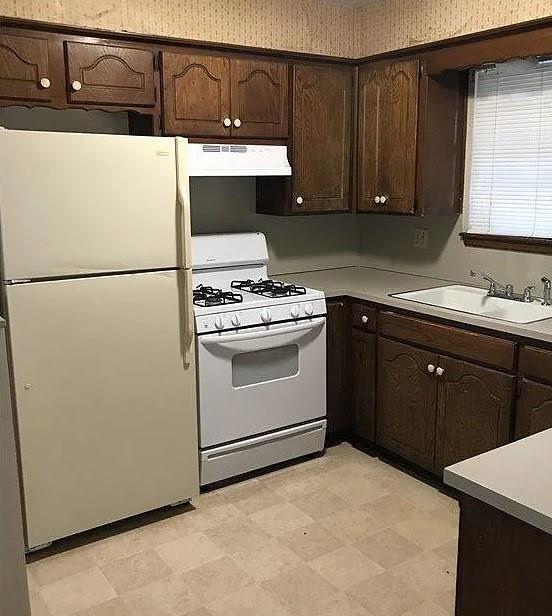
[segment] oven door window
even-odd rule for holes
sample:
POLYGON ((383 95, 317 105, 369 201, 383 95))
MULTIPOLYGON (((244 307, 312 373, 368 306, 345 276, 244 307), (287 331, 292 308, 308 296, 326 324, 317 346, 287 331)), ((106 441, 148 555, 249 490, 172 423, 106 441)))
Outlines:
POLYGON ((278 347, 236 354, 232 358, 232 383, 234 388, 260 384, 267 382, 297 376, 299 369, 299 345, 287 345, 289 346, 278 347))

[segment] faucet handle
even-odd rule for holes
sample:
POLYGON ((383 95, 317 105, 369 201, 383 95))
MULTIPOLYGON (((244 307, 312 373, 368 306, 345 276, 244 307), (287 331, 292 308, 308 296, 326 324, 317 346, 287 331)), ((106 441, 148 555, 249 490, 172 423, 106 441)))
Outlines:
POLYGON ((534 285, 530 285, 525 288, 523 292, 523 301, 527 303, 529 303, 533 302, 533 299, 532 292, 535 288, 535 286, 534 285))

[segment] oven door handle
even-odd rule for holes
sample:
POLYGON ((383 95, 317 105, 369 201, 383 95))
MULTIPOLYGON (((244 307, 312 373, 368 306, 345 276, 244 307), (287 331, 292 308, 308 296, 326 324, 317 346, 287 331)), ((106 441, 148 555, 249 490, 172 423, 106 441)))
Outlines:
POLYGON ((303 334, 305 332, 312 331, 322 327, 326 320, 325 316, 299 324, 288 327, 268 329, 260 331, 249 332, 238 334, 223 335, 219 334, 199 336, 198 340, 202 345, 207 346, 213 345, 222 346, 233 343, 265 339, 277 336, 299 333, 303 334))

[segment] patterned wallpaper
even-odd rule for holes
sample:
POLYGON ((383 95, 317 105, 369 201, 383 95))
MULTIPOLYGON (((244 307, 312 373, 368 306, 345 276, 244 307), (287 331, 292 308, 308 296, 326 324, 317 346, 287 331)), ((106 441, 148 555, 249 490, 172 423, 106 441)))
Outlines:
POLYGON ((548 16, 552 16, 552 0, 373 0, 364 7, 356 9, 355 24, 355 55, 360 57, 470 33, 548 16))
POLYGON ((218 42, 223 42, 303 52, 352 57, 358 57, 552 15, 552 0, 218 0, 0 0, 0 11, 3 15, 120 31, 128 31, 218 42))
POLYGON ((353 8, 345 6, 335 6, 315 0, 0 0, 0 11, 3 15, 119 31, 124 30, 143 33, 305 52, 350 57, 354 56, 353 8))

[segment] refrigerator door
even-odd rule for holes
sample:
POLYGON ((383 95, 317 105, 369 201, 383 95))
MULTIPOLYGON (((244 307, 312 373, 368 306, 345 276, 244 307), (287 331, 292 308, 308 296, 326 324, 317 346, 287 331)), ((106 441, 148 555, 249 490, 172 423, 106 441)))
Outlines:
POLYGON ((187 300, 185 270, 39 282, 6 286, 10 327, 14 384, 19 434, 28 548, 145 511, 190 498, 199 493, 195 363, 192 338, 186 330, 187 300))
MULTIPOLYGON (((2 230, 3 279, 8 280, 81 275, 95 273, 146 270, 186 266, 184 255, 188 242, 182 237, 181 210, 177 198, 187 193, 187 179, 184 155, 180 157, 180 177, 177 183, 176 144, 175 138, 0 130, 0 219, 2 230)), ((187 141, 181 139, 179 147, 185 151, 187 141)))

